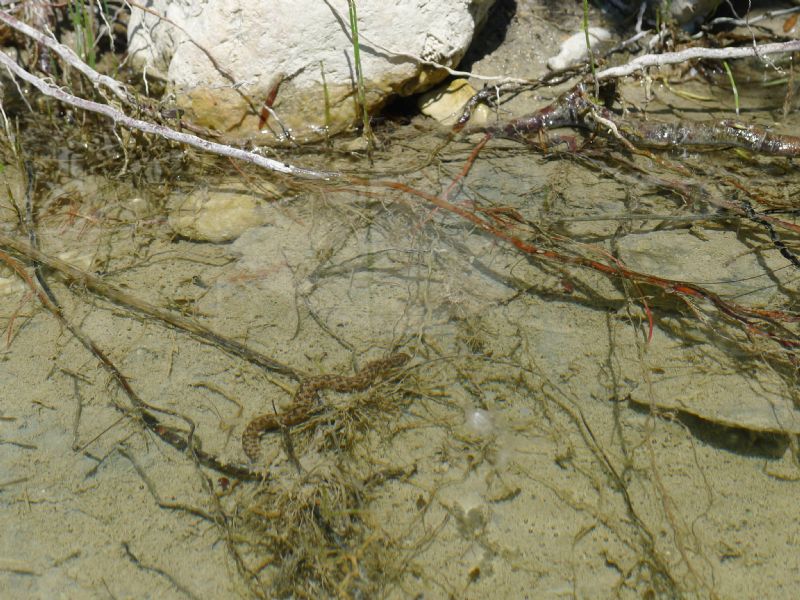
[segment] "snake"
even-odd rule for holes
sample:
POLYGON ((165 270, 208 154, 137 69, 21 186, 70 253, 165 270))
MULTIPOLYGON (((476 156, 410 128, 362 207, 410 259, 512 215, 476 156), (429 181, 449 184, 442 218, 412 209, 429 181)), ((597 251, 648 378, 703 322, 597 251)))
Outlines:
POLYGON ((327 390, 344 393, 364 391, 379 381, 386 378, 393 370, 403 366, 411 357, 404 353, 394 353, 387 357, 366 363, 361 369, 351 376, 325 374, 307 378, 301 382, 293 396, 292 407, 281 413, 264 413, 249 421, 244 430, 241 438, 243 451, 251 461, 256 462, 260 454, 260 440, 266 433, 294 426, 307 420, 314 411, 321 392, 327 390))

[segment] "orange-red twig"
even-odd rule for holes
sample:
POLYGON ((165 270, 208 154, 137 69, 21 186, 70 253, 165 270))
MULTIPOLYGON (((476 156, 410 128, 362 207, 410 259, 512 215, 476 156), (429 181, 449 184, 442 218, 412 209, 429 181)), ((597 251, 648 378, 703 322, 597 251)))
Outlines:
POLYGON ((800 340, 793 335, 789 337, 782 336, 765 329, 752 319, 760 319, 774 324, 774 321, 795 322, 800 321, 800 315, 778 311, 755 309, 724 300, 719 295, 693 283, 669 279, 632 270, 616 259, 613 266, 587 257, 570 255, 553 250, 541 248, 530 242, 523 240, 504 230, 470 210, 454 204, 443 198, 414 188, 401 182, 385 180, 370 180, 354 177, 350 179, 353 184, 391 189, 420 198, 441 209, 457 215, 476 226, 481 230, 503 241, 527 255, 540 260, 590 269, 614 278, 623 278, 636 283, 656 287, 668 294, 706 300, 727 317, 741 324, 745 330, 774 341, 787 350, 800 347, 800 340))

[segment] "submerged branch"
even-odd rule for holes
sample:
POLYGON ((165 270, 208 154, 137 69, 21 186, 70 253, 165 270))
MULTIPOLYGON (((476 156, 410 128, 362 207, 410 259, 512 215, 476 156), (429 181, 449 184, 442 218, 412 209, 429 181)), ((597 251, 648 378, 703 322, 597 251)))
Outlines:
MULTIPOLYGON (((39 287, 27 274, 21 262, 0 250, 0 260, 13 270, 26 283, 42 304, 98 361, 111 376, 130 401, 131 407, 125 407, 115 402, 111 403, 120 411, 139 420, 146 428, 168 444, 180 452, 187 452, 200 464, 224 474, 243 480, 257 480, 266 478, 264 474, 247 466, 224 462, 214 455, 203 450, 194 434, 195 426, 191 420, 169 409, 159 408, 145 402, 133 388, 128 380, 106 353, 78 326, 71 322, 49 292, 47 287, 39 287), (155 413, 162 413, 181 419, 189 425, 189 432, 182 431, 166 424, 157 417, 155 413)), ((46 257, 31 247, 40 257, 46 257)), ((34 258, 34 264, 40 262, 34 258)))
POLYGON ((56 273, 67 284, 83 287, 116 304, 156 319, 214 345, 232 355, 243 359, 266 370, 285 375, 297 380, 305 376, 291 367, 261 354, 241 343, 221 335, 195 321, 177 313, 136 298, 99 278, 55 257, 50 256, 17 238, 0 233, 0 247, 12 250, 32 262, 38 263, 47 269, 56 273))

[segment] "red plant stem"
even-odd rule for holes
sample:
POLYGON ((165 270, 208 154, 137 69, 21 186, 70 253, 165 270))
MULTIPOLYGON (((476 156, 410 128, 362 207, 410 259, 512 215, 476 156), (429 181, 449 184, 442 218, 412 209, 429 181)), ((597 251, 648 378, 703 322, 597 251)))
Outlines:
POLYGON ((445 199, 449 198, 450 193, 457 183, 467 176, 481 150, 492 137, 488 132, 484 137, 475 147, 470 154, 462 170, 453 180, 448 187, 444 194, 445 199))
POLYGON ((545 261, 571 265, 590 269, 615 278, 622 278, 635 282, 661 288, 666 294, 680 295, 707 300, 722 313, 745 326, 746 330, 773 340, 786 349, 800 348, 800 341, 785 338, 768 331, 764 331, 747 316, 770 320, 779 320, 789 322, 800 321, 800 316, 776 311, 753 309, 723 300, 720 296, 693 283, 668 279, 631 270, 617 260, 613 266, 585 257, 567 255, 557 251, 544 249, 504 231, 476 214, 435 195, 414 188, 401 182, 385 180, 369 180, 356 177, 349 178, 351 184, 368 187, 381 187, 396 190, 422 199, 441 209, 457 215, 477 226, 481 230, 507 243, 528 255, 537 257, 545 261))

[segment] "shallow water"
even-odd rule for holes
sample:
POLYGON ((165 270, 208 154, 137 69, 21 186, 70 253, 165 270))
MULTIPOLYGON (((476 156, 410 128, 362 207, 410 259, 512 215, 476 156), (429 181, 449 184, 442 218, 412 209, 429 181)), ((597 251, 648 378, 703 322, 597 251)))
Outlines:
MULTIPOLYGON (((20 597, 117 597, 473 597, 752 596, 797 585, 796 450, 795 371, 788 351, 707 301, 522 252, 420 196, 375 186, 301 184, 144 140, 131 141, 124 152, 100 124, 63 128, 64 146, 52 145, 53 133, 33 124, 22 129, 21 143, 38 176, 34 196, 41 248, 139 299, 170 309, 305 375, 353 373, 367 361, 402 349, 412 362, 394 377, 354 394, 324 393, 321 409, 308 423, 262 440, 262 483, 239 483, 172 449, 126 411, 131 403, 93 357, 7 272, 0 284, 6 340, 0 355, 0 587, 20 597), (258 205, 258 224, 224 245, 175 236, 168 217, 183 198, 201 188, 208 194, 245 187, 258 205)), ((762 225, 731 214, 724 202, 742 202, 734 181, 776 208, 791 206, 797 184, 796 167, 788 160, 745 157, 732 152, 659 154, 657 159, 627 156, 615 143, 596 139, 575 154, 492 140, 464 179, 456 181, 481 135, 466 135, 432 154, 445 137, 420 119, 382 129, 374 163, 348 150, 350 139, 285 155, 294 163, 392 180, 438 195, 523 241, 565 257, 584 257, 706 287, 727 301, 763 310, 794 310, 797 277, 762 225)), ((79 324, 167 426, 191 433, 206 453, 233 464, 247 464, 239 439, 249 418, 289 407, 298 379, 263 369, 214 345, 48 273, 47 278, 70 323, 79 324)), ((730 117, 729 97, 719 84, 680 88, 717 97, 715 102, 688 100, 658 85, 648 110, 653 117, 698 116, 730 117)), ((25 181, 10 147, 4 146, 3 232, 20 235, 14 204, 24 206, 25 181)), ((768 89, 742 95, 748 119, 769 124, 784 101, 768 89)), ((642 87, 622 90, 629 101, 642 100, 642 87)), ((796 247, 795 233, 780 229, 785 244, 796 247)), ((793 114, 778 129, 797 128, 793 114)))

